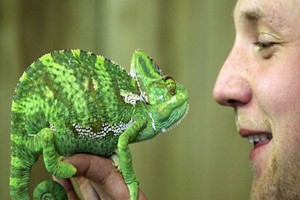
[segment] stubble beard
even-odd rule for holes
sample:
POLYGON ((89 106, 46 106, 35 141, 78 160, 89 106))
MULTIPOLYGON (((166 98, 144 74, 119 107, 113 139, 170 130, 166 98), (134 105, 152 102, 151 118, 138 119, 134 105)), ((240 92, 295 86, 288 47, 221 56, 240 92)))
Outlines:
POLYGON ((271 162, 266 171, 258 178, 253 165, 254 177, 252 187, 251 196, 251 200, 293 200, 300 199, 300 153, 294 152, 293 155, 285 154, 282 151, 281 154, 277 154, 272 156, 271 162))

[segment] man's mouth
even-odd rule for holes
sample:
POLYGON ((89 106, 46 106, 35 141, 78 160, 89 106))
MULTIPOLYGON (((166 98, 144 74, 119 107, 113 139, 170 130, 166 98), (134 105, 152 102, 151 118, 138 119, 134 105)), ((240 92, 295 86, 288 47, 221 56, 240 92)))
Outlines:
POLYGON ((266 150, 266 148, 272 139, 273 137, 271 133, 266 131, 257 131, 241 129, 240 132, 239 130, 241 136, 248 139, 249 143, 254 145, 254 147, 251 152, 250 155, 250 160, 254 160, 257 156, 261 157, 261 156, 266 153, 262 153, 266 150))
POLYGON ((250 144, 254 144, 254 147, 259 147, 257 146, 263 145, 269 142, 272 138, 272 134, 270 133, 260 133, 262 134, 248 135, 247 137, 250 144))

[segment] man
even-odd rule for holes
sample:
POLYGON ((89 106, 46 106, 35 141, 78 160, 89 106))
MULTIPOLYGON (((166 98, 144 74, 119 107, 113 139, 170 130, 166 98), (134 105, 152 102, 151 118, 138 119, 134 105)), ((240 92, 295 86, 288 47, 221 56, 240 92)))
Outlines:
POLYGON ((232 50, 224 64, 217 79, 213 93, 214 97, 220 104, 233 107, 236 113, 236 123, 238 131, 242 137, 248 138, 249 142, 255 145, 250 154, 250 158, 254 171, 254 178, 252 188, 252 199, 285 199, 300 199, 300 73, 300 0, 238 0, 234 12, 234 21, 236 29, 236 39, 232 50))
MULTIPOLYGON (((248 138, 249 142, 253 143, 254 147, 250 154, 250 160, 252 164, 254 175, 251 198, 256 199, 280 200, 287 199, 300 199, 300 0, 238 0, 234 12, 234 21, 236 29, 236 39, 232 50, 224 64, 217 79, 213 94, 216 101, 223 105, 233 107, 236 113, 236 123, 238 131, 242 137, 248 138)), ((114 199, 121 199, 128 196, 128 192, 121 177, 115 170, 110 161, 95 156, 85 155, 76 155, 67 160, 77 167, 79 172, 81 189, 85 195, 104 195, 114 199), (100 165, 104 171, 96 170, 100 165), (98 164, 90 164, 95 162, 98 164)), ((70 195, 72 194, 72 188, 68 182, 64 181, 70 195)), ((144 195, 140 192, 139 199, 145 199, 144 195)))

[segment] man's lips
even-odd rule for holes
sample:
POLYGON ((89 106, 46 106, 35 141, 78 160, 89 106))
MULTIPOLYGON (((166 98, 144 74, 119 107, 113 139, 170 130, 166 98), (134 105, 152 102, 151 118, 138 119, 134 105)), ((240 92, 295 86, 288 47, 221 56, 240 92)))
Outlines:
POLYGON ((257 131, 242 129, 241 128, 239 132, 242 137, 247 138, 250 144, 254 144, 254 148, 256 148, 260 146, 264 145, 270 142, 271 141, 273 136, 272 135, 270 132, 262 131, 257 131))

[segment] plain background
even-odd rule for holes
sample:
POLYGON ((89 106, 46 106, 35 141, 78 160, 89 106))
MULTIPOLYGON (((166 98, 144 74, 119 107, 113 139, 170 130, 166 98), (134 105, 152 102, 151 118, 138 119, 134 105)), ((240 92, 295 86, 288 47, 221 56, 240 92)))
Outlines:
MULTIPOLYGON (((190 108, 189 113, 179 126, 166 133, 146 142, 131 145, 135 170, 141 182, 141 187, 150 199, 169 200, 189 199, 218 200, 234 200, 249 199, 251 183, 251 174, 248 161, 248 154, 251 147, 246 140, 238 136, 235 127, 234 113, 232 109, 221 107, 212 99, 212 89, 219 70, 231 49, 234 38, 234 28, 232 20, 232 16, 235 0, 222 1, 218 0, 175 0, 171 1, 151 0, 88 0, 84 1, 74 0, 68 0, 60 1, 0 0, 0 125, 1 129, 0 152, 0 199, 9 199, 10 135, 10 112, 11 100, 18 80, 24 70, 35 60, 44 54, 54 50, 63 49, 84 49, 109 58, 129 70, 130 62, 132 54, 135 49, 142 49, 156 61, 165 73, 174 77, 188 89, 190 97, 190 108)), ((31 184, 32 188, 43 179, 49 178, 49 174, 45 171, 43 163, 39 163, 33 167, 31 184)))

